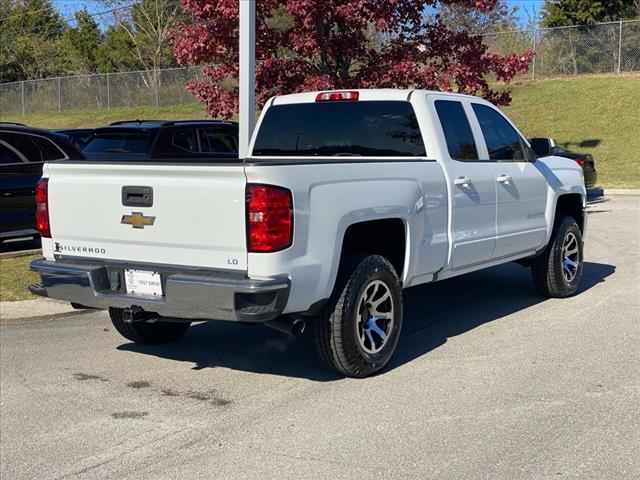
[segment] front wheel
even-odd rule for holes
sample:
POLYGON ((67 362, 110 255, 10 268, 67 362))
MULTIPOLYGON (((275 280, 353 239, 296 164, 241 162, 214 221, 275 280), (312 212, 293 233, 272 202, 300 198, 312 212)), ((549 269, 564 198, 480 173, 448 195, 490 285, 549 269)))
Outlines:
POLYGON ((542 254, 535 258, 532 264, 532 272, 535 285, 541 294, 548 297, 561 298, 569 297, 577 292, 581 281, 583 270, 583 243, 581 230, 573 217, 565 217, 557 223, 548 246, 542 254))
POLYGON ((378 254, 352 260, 349 267, 344 268, 336 288, 335 297, 325 315, 315 321, 315 337, 318 353, 324 363, 349 377, 361 378, 374 374, 386 366, 396 349, 401 331, 403 315, 402 293, 399 280, 394 268, 388 260, 378 254))
POLYGON ((128 322, 124 320, 123 310, 118 308, 109 308, 109 314, 114 328, 125 338, 133 342, 141 344, 160 344, 169 343, 177 341, 183 337, 190 326, 190 322, 178 322, 162 321, 160 316, 157 320, 151 321, 138 321, 128 322))

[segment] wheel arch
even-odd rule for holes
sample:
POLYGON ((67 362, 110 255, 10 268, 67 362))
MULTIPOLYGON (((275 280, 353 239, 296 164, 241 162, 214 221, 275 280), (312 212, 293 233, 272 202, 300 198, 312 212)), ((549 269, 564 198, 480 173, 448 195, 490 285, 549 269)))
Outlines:
POLYGON ((553 221, 554 228, 560 219, 566 216, 570 216, 575 219, 582 233, 584 233, 586 221, 584 207, 585 207, 584 198, 580 193, 564 193, 556 198, 554 209, 553 221))
POLYGON ((336 249, 335 270, 332 280, 331 291, 335 289, 336 281, 345 265, 348 258, 357 255, 380 255, 388 259, 393 266, 401 282, 407 272, 407 266, 410 259, 410 239, 409 225, 406 219, 399 217, 387 217, 351 223, 344 230, 336 249))

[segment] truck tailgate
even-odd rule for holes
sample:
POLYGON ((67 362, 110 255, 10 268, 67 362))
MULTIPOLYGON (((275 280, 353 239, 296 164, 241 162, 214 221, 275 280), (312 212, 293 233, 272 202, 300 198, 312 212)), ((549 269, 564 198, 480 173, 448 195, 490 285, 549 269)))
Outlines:
MULTIPOLYGON (((149 263, 220 269, 247 270, 245 222, 245 173, 242 165, 173 165, 158 163, 140 164, 61 163, 45 165, 45 176, 49 177, 49 208, 54 253, 59 255, 117 260, 135 263, 149 263), (140 190, 134 187, 151 187, 153 196, 151 206, 123 205, 132 202, 123 198, 123 187, 131 187, 135 197, 140 190)), ((150 192, 149 188, 141 191, 150 192)))

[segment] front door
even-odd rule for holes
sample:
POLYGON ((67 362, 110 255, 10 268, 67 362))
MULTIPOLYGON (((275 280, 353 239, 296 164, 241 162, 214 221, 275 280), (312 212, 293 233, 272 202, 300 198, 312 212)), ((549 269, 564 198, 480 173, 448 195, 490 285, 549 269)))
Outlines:
POLYGON ((500 112, 486 104, 472 103, 472 107, 482 131, 490 160, 494 161, 497 169, 495 180, 497 191, 497 234, 494 259, 504 258, 536 250, 544 244, 546 237, 545 211, 547 198, 547 182, 534 163, 535 159, 518 132, 500 112))

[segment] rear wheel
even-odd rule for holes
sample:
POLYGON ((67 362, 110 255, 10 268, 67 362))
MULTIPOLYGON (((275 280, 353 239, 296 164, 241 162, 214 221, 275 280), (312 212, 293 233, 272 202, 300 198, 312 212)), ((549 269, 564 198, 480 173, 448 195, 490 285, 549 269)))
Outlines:
POLYGON ((162 317, 158 316, 157 320, 137 321, 130 322, 124 321, 123 309, 115 308, 109 308, 110 317, 114 327, 123 337, 133 342, 143 344, 159 344, 175 342, 183 337, 190 326, 190 322, 176 322, 162 321, 162 317))
POLYGON ((325 315, 315 321, 315 337, 317 349, 320 357, 327 365, 350 377, 365 377, 373 374, 385 367, 395 352, 400 335, 403 315, 402 294, 399 280, 394 268, 383 256, 373 255, 352 260, 349 267, 344 268, 336 288, 335 297, 325 315))
POLYGON ((532 263, 532 272, 535 285, 539 292, 547 297, 564 298, 575 294, 580 284, 583 270, 583 244, 581 230, 573 217, 564 217, 557 222, 549 244, 543 253, 536 257, 532 263))

